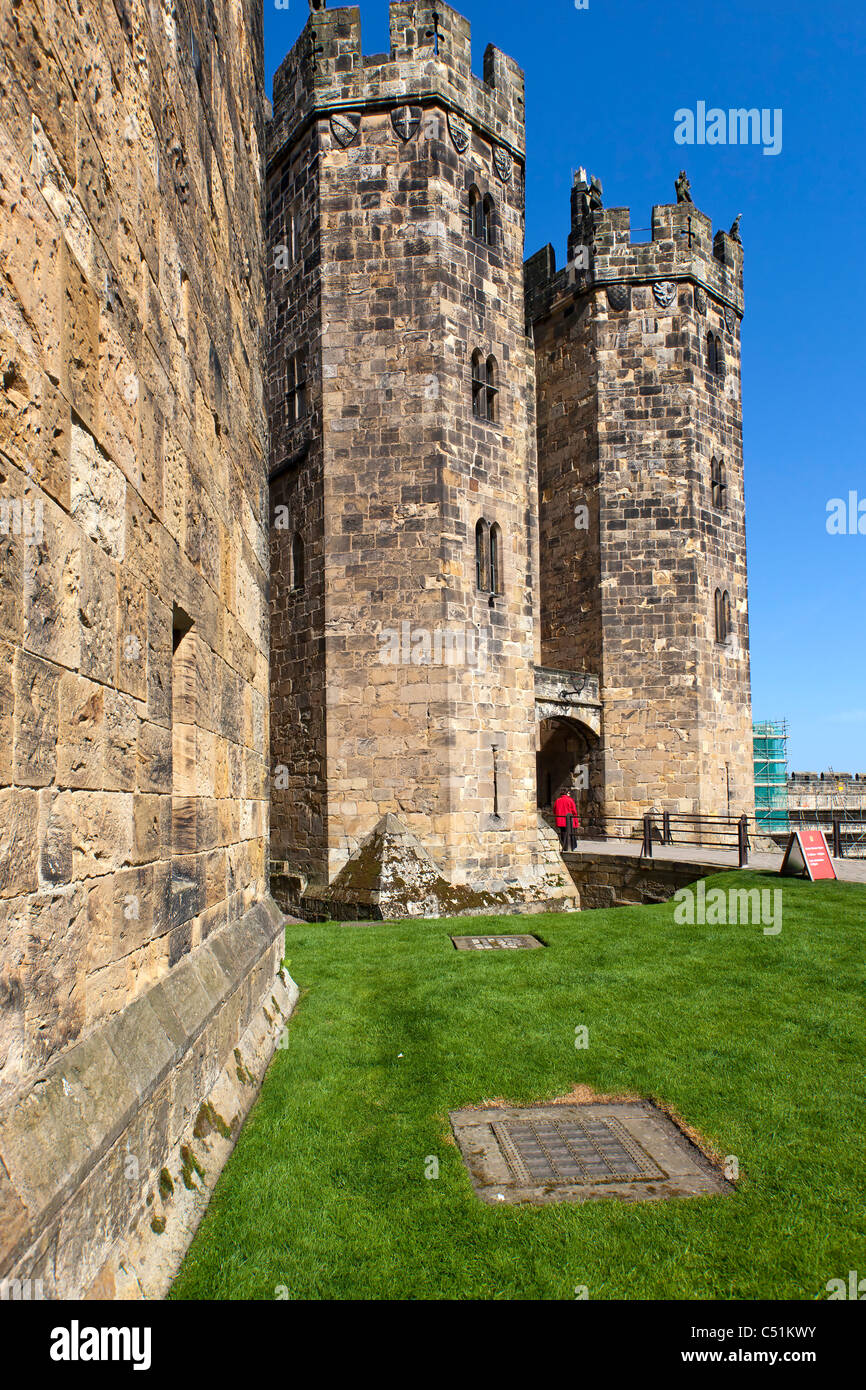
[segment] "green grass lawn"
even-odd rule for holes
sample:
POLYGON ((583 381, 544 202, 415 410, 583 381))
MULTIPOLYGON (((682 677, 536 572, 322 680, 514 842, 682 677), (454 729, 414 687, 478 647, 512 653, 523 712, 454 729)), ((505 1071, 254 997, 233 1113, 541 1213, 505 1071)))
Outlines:
POLYGON ((863 980, 866 888, 845 884, 811 884, 756 874, 722 874, 706 886, 784 888, 782 933, 766 937, 760 926, 685 926, 674 923, 674 904, 540 917, 337 926, 290 926, 286 960, 302 991, 285 1050, 278 1052, 173 1288, 172 1298, 273 1299, 281 1287, 294 1299, 573 1299, 579 1285, 594 1299, 809 1299, 826 1297, 826 1281, 856 1269, 866 1276, 863 980), (577 1082, 603 1093, 633 1093, 669 1104, 723 1155, 737 1155, 742 1176, 734 1196, 623 1204, 613 1200, 539 1207, 487 1206, 475 1196, 450 1133, 447 1111, 498 1097, 517 1103, 543 1102, 569 1093, 577 1082), (448 934, 535 931, 550 947, 545 951, 457 953, 448 934), (589 1049, 575 1050, 575 1026, 589 1028, 589 1049), (426 1159, 438 1156, 440 1177, 425 1178, 426 1159))

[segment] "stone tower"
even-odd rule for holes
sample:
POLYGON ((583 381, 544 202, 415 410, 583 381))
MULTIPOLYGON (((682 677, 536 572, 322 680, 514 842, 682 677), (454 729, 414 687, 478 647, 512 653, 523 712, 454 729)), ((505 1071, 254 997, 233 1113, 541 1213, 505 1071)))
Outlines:
POLYGON ((399 3, 390 5, 391 54, 362 55, 359 9, 316 10, 276 76, 268 145, 269 324, 268 391, 271 427, 272 625, 272 856, 283 901, 345 900, 381 889, 383 837, 404 832, 449 884, 501 893, 514 902, 556 896, 567 880, 562 872, 545 881, 536 814, 534 657, 537 605, 536 465, 532 349, 526 335, 523 296, 524 164, 524 82, 518 66, 492 46, 485 52, 483 80, 471 74, 470 24, 442 3, 399 3))
POLYGON ((740 326, 743 310, 742 248, 736 235, 713 233, 710 221, 689 200, 653 208, 651 241, 633 241, 627 208, 602 209, 599 188, 590 186, 581 170, 574 185, 568 267, 557 271, 551 246, 527 262, 527 305, 536 351, 541 554, 541 648, 544 667, 598 673, 603 707, 602 737, 586 739, 591 769, 590 815, 635 817, 651 809, 707 814, 752 813, 751 716, 743 475, 740 326))

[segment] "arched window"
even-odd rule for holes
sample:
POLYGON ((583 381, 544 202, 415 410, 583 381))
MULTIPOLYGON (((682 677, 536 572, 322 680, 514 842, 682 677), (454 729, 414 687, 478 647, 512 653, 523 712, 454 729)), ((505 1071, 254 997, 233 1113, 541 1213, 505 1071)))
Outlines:
POLYGON ((489 576, 490 568, 489 529, 487 524, 483 519, 479 519, 475 529, 476 589, 481 592, 488 592, 490 588, 490 581, 489 576))
POLYGON ((715 618, 715 630, 716 642, 720 644, 728 644, 732 631, 731 602, 729 592, 716 589, 714 598, 715 618))
POLYGON ((725 373, 725 365, 724 352, 721 338, 716 335, 715 342, 715 371, 718 376, 724 377, 725 373))
POLYGON ((472 400, 474 417, 480 419, 486 418, 486 371, 483 356, 479 349, 472 354, 472 400))
POLYGON ((496 422, 498 418, 498 366, 495 358, 491 354, 486 361, 486 419, 492 422, 496 422))
POLYGON ((297 422, 306 415, 306 382, 307 378, 306 355, 303 351, 297 353, 290 359, 288 369, 288 417, 289 423, 297 422))
POLYGON ((472 396, 473 414, 476 419, 496 422, 498 418, 498 404, 497 400, 499 392, 497 360, 491 355, 485 360, 481 351, 477 349, 472 354, 472 396))
POLYGON ((501 529, 497 522, 490 527, 489 540, 490 574, 490 591, 494 594, 502 594, 502 573, 501 568, 502 560, 501 529))
POLYGON ((291 586, 293 591, 302 591, 305 586, 305 564, 304 543, 300 532, 295 532, 292 539, 292 582, 291 586))
POLYGON ((494 203, 492 198, 489 194, 484 197, 483 201, 484 239, 488 245, 493 245, 495 240, 494 221, 494 203))
POLYGON ((716 364, 716 340, 712 332, 709 332, 707 342, 707 364, 708 370, 711 374, 715 374, 717 369, 716 364))
POLYGON ((492 244, 493 238, 493 216, 494 206, 493 199, 488 195, 482 196, 477 186, 473 185, 469 192, 470 233, 474 238, 487 244, 492 244))
POLYGON ((469 193, 470 232, 473 237, 480 240, 484 239, 484 210, 482 197, 477 187, 473 185, 469 193))
POLYGON ((727 494, 726 471, 724 463, 713 458, 711 465, 712 505, 720 510, 725 509, 727 504, 727 494))

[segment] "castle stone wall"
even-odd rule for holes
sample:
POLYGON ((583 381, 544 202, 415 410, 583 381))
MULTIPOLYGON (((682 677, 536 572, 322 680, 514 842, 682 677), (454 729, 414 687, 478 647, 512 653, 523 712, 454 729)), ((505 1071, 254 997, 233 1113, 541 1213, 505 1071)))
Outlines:
MULTIPOLYGON (((266 434, 260 353, 264 308, 261 189, 263 132, 262 13, 254 3, 123 0, 17 0, 0 14, 0 945, 0 1273, 38 1263, 53 1296, 146 1287, 122 1270, 136 1231, 156 1240, 152 1203, 161 1169, 183 1189, 181 1147, 190 1145, 199 1107, 277 987, 280 925, 266 888, 268 693, 266 434), (238 954, 237 943, 248 929, 256 944, 238 954)), ((259 1064, 268 1051, 266 1028, 254 1048, 259 1064)), ((172 1245, 172 1208, 162 1221, 172 1245)))

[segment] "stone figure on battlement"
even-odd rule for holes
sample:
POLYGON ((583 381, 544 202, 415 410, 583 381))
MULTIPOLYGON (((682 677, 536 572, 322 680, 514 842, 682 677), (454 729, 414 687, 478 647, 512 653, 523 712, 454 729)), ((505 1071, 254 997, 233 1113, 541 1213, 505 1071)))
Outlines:
POLYGON ((685 170, 681 170, 679 175, 675 183, 676 195, 678 204, 688 203, 693 205, 690 189, 690 183, 685 170))

